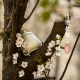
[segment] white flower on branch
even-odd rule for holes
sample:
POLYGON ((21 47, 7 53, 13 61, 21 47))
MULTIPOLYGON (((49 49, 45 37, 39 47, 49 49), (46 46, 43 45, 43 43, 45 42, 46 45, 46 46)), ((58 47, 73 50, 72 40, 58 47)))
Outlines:
POLYGON ((56 46, 58 47, 55 47, 56 51, 60 51, 60 46, 56 46))
POLYGON ((22 71, 19 71, 19 77, 23 77, 25 73, 24 74, 24 70, 20 70, 22 71))
POLYGON ((24 39, 20 37, 18 39, 17 37, 16 43, 24 44, 23 43, 24 39))
POLYGON ((17 64, 17 59, 14 59, 12 60, 13 64, 17 64))
POLYGON ((52 52, 48 52, 44 54, 47 56, 51 56, 52 54, 52 52))
POLYGON ((21 37, 21 35, 22 34, 18 33, 16 35, 17 39, 19 37, 21 37))
POLYGON ((28 62, 25 62, 23 60, 21 65, 24 69, 25 68, 28 66, 28 62))
POLYGON ((13 54, 13 59, 17 59, 19 55, 20 54, 17 53, 13 54))
POLYGON ((45 67, 45 68, 50 70, 53 66, 54 68, 53 61, 47 61, 45 67))
POLYGON ((37 75, 37 72, 34 71, 32 74, 34 75, 34 79, 37 75))
POLYGON ((48 47, 47 51, 50 52, 52 51, 52 49, 48 47))
POLYGON ((70 25, 71 24, 70 20, 67 20, 65 21, 66 25, 70 25))
POLYGON ((59 45, 60 44, 60 40, 56 40, 56 45, 59 45))
POLYGON ((52 40, 49 44, 48 48, 53 48, 51 47, 55 46, 55 41, 52 40))
POLYGON ((21 47, 22 44, 20 43, 15 43, 16 47, 21 47))
POLYGON ((58 34, 56 35, 56 39, 60 39, 61 36, 58 34))
POLYGON ((55 55, 57 56, 61 56, 61 55, 60 51, 55 51, 55 55))
POLYGON ((37 77, 41 76, 42 72, 41 71, 37 71, 37 77))
POLYGON ((40 65, 39 64, 37 69, 39 70, 37 71, 44 71, 45 69, 45 68, 43 64, 40 65))
POLYGON ((17 33, 16 35, 17 39, 15 44, 17 48, 18 47, 21 47, 24 41, 24 39, 22 38, 20 33, 17 33))

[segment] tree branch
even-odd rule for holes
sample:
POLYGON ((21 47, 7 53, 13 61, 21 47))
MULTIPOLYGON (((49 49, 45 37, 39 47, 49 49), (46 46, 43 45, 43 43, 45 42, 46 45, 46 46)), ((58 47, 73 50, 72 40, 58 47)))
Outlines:
POLYGON ((28 17, 24 20, 24 23, 30 18, 37 6, 40 0, 37 0, 37 1, 31 12, 28 17))
MULTIPOLYGON (((21 0, 17 0, 16 3, 15 14, 18 15, 20 7, 21 0)), ((16 0, 14 0, 14 1, 15 1, 16 0)))
POLYGON ((70 56, 68 60, 64 70, 59 80, 62 80, 65 74, 69 64, 71 59, 73 55, 74 50, 76 46, 80 36, 80 32, 77 38, 73 48, 70 56))
POLYGON ((8 24, 5 30, 6 33, 7 31, 10 27, 12 23, 12 19, 14 16, 15 14, 17 16, 19 12, 20 5, 20 1, 22 0, 17 0, 17 2, 14 0, 13 1, 13 8, 11 16, 12 16, 10 19, 8 24))
MULTIPOLYGON (((48 38, 46 40, 43 45, 39 49, 31 53, 31 55, 29 57, 24 56, 23 53, 20 53, 21 54, 21 57, 23 61, 28 61, 28 67, 25 69, 25 72, 26 73, 25 76, 23 76, 23 78, 20 79, 22 79, 25 80, 26 77, 26 80, 30 80, 29 78, 31 77, 28 77, 28 72, 29 72, 29 75, 32 75, 32 73, 33 71, 36 71, 36 66, 38 64, 35 59, 37 58, 40 59, 41 58, 42 59, 42 62, 46 62, 48 58, 48 59, 51 58, 52 55, 48 57, 46 56, 45 56, 45 53, 47 52, 47 47, 49 42, 52 40, 55 40, 56 34, 59 34, 63 38, 65 32, 65 27, 66 27, 65 22, 55 22, 52 30, 48 38)), ((54 55, 55 49, 52 50, 54 55)), ((19 68, 18 68, 19 69, 19 68)), ((31 76, 32 77, 32 76, 31 76)))

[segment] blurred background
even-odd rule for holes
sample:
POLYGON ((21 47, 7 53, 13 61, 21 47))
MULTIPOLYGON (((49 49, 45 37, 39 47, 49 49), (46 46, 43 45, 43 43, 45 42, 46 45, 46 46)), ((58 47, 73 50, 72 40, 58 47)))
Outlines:
MULTIPOLYGON (((71 30, 70 32, 70 36, 69 40, 70 40, 71 49, 73 48, 75 41, 80 31, 80 0, 71 0, 70 3, 68 1, 70 0, 40 0, 40 2, 30 19, 23 25, 22 30, 24 30, 32 32, 43 42, 46 40, 52 29, 53 25, 55 21, 59 21, 62 20, 65 15, 70 12, 71 14, 71 21, 70 30, 71 30)), ((64 80, 80 80, 80 38, 75 49, 74 54, 70 62, 69 66, 65 75, 63 79, 64 80)), ((59 80, 60 77, 65 67, 67 61, 71 52, 67 54, 66 54, 64 50, 61 50, 61 57, 52 56, 52 60, 54 60, 54 62, 55 68, 51 70, 50 75, 51 76, 57 76, 57 80, 59 80)), ((2 80, 2 48, 3 44, 2 46, 2 42, 3 38, 2 40, 4 25, 4 9, 2 0, 0 0, 0 80, 2 80)), ((29 2, 26 10, 25 15, 24 17, 26 18, 29 14, 34 6, 37 0, 29 0, 29 2)), ((65 41, 66 37, 64 35, 63 41, 62 39, 61 46, 65 47, 63 46, 65 46, 65 41)))

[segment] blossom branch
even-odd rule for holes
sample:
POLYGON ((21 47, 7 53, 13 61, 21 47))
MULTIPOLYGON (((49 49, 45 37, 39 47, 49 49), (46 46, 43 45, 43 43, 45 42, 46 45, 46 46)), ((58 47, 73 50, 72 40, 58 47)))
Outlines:
MULTIPOLYGON (((52 40, 56 40, 55 39, 56 34, 58 34, 63 38, 65 32, 65 28, 66 26, 64 21, 60 21, 62 22, 55 22, 51 32, 50 34, 42 46, 38 49, 30 54, 30 56, 26 58, 23 54, 22 57, 24 56, 24 60, 26 60, 27 61, 29 65, 28 65, 26 70, 24 71, 27 72, 29 71, 29 73, 33 73, 33 71, 36 71, 36 67, 37 63, 35 59, 36 58, 41 58, 42 60, 42 62, 46 62, 47 60, 47 59, 51 58, 52 54, 51 56, 47 56, 46 58, 45 54, 47 50, 48 43, 52 40), (30 69, 30 67, 31 67, 31 68, 30 69)), ((53 48, 52 51, 54 55, 55 50, 53 48)), ((28 79, 28 77, 25 78, 28 79)), ((28 74, 27 73, 27 75, 28 75, 28 74)), ((25 77, 25 76, 24 75, 24 77, 25 77)))
POLYGON ((80 33, 79 33, 75 43, 70 56, 68 60, 64 70, 59 80, 62 80, 65 74, 69 64, 71 59, 73 55, 74 50, 76 46, 80 36, 80 33))
POLYGON ((37 0, 37 1, 31 12, 28 17, 24 20, 24 23, 30 18, 37 6, 40 0, 37 0))

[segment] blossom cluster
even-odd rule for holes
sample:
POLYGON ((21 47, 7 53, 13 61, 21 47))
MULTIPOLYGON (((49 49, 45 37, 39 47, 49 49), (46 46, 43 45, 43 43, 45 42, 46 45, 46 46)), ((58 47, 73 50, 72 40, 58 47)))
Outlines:
POLYGON ((38 65, 37 69, 37 73, 35 70, 32 74, 34 75, 34 79, 36 77, 45 77, 45 76, 49 77, 49 75, 50 69, 54 67, 53 63, 54 62, 49 59, 45 64, 38 65))
POLYGON ((20 54, 17 53, 13 54, 13 62, 12 60, 13 64, 17 64, 17 59, 19 55, 20 54))
POLYGON ((24 39, 22 38, 20 33, 17 33, 16 36, 17 38, 16 43, 16 47, 21 47, 24 41, 24 39))
POLYGON ((56 46, 55 45, 55 41, 51 40, 51 41, 48 45, 47 53, 44 54, 47 56, 51 56, 52 54, 52 47, 56 46))
MULTIPOLYGON (((22 61, 21 66, 22 68, 26 68, 28 66, 28 62, 22 61)), ((19 77, 23 77, 25 73, 24 70, 21 70, 17 73, 19 73, 19 77)))
MULTIPOLYGON (((13 62, 12 60, 13 64, 17 64, 17 59, 19 55, 20 54, 17 53, 13 54, 13 62)), ((24 61, 22 61, 20 66, 23 68, 26 68, 28 66, 28 62, 24 61)), ((20 70, 19 73, 19 77, 23 77, 25 73, 24 74, 24 70, 20 70)))
POLYGON ((61 37, 58 33, 56 36, 56 44, 55 51, 56 49, 55 54, 57 56, 61 56, 60 47, 60 39, 61 37))
MULTIPOLYGON (((16 47, 22 47, 23 45, 24 39, 22 38, 20 33, 17 33, 16 35, 17 39, 15 45, 16 43, 16 47)), ((19 55, 20 54, 17 53, 13 54, 13 62, 12 60, 13 64, 17 64, 17 60, 19 56, 19 55)), ((28 62, 24 61, 22 61, 20 65, 22 68, 26 68, 28 66, 28 62)), ((25 73, 24 70, 21 70, 17 73, 19 73, 19 77, 23 77, 25 73)))

